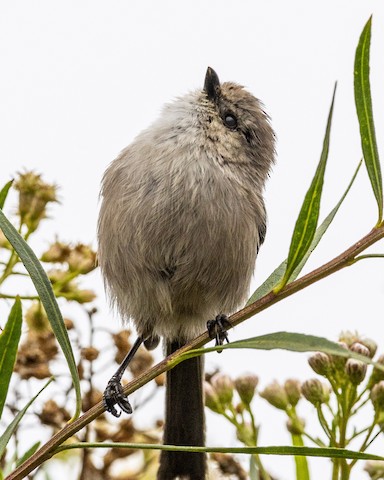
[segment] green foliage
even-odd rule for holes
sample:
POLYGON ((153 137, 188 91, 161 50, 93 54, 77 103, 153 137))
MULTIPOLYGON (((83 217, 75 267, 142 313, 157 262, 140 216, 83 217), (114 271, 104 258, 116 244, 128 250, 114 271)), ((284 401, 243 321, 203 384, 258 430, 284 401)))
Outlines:
MULTIPOLYGON (((356 178, 361 166, 361 162, 360 161, 348 186, 339 201, 316 230, 316 231, 310 246, 298 265, 290 276, 289 281, 294 281, 299 275, 302 269, 305 265, 310 256, 317 246, 329 227, 350 190, 356 178)), ((268 293, 281 282, 287 267, 287 259, 282 262, 262 284, 257 288, 248 301, 247 306, 254 302, 255 302, 268 293)))
MULTIPOLYGON (((290 335, 283 332, 276 335, 276 346, 273 341, 274 334, 239 342, 234 342, 234 348, 248 347, 253 348, 285 348, 289 350, 304 351, 320 346, 322 350, 311 356, 308 361, 314 372, 326 379, 321 381, 317 377, 301 382, 295 379, 287 379, 283 385, 274 381, 258 392, 260 397, 264 399, 274 408, 285 413, 287 419, 286 428, 291 435, 292 445, 291 451, 286 447, 278 447, 280 454, 286 454, 289 450, 295 456, 296 480, 310 480, 310 475, 306 457, 314 455, 334 457, 332 479, 349 479, 357 460, 365 458, 373 461, 373 457, 365 457, 365 451, 381 431, 384 418, 384 355, 379 356, 369 376, 367 366, 376 354, 377 346, 374 341, 348 332, 341 334, 338 344, 308 336, 303 336, 304 346, 300 347, 300 335, 293 335, 290 341, 290 335), (314 422, 307 422, 299 415, 301 406, 304 400, 312 404, 324 433, 324 438, 319 438, 312 433, 314 422), (366 413, 360 418, 359 413, 370 405, 370 418, 366 413), (347 448, 352 445, 360 444, 356 452, 347 448), (304 444, 308 441, 317 446, 314 450, 304 444)), ((253 379, 239 377, 233 381, 226 375, 218 373, 205 385, 206 399, 206 406, 216 413, 222 416, 235 427, 237 437, 246 447, 257 446, 260 427, 256 422, 257 416, 257 407, 252 400, 256 397, 257 377, 253 379), (248 391, 244 402, 244 391, 247 387, 248 391)), ((255 478, 270 480, 271 476, 266 472, 258 454, 276 454, 276 447, 264 447, 253 451, 255 458, 253 469, 260 473, 255 478)))
MULTIPOLYGON (((373 363, 370 358, 352 350, 347 350, 339 344, 322 337, 318 337, 311 335, 289 332, 277 332, 252 338, 232 342, 228 344, 217 347, 213 347, 202 350, 192 350, 182 355, 187 358, 203 353, 226 349, 243 349, 272 350, 279 349, 297 352, 312 352, 317 351, 341 357, 352 358, 369 364, 373 363)), ((384 372, 384 366, 377 363, 376 368, 384 372)))
POLYGON ((35 396, 31 398, 31 399, 17 414, 12 422, 8 426, 0 438, 0 459, 4 455, 7 445, 11 437, 15 431, 18 425, 29 408, 45 388, 51 383, 52 379, 51 378, 44 386, 35 396))
MULTIPOLYGON (((101 357, 102 363, 115 369, 130 346, 130 333, 125 330, 113 335, 104 324, 99 327, 94 324, 95 308, 85 307, 96 298, 94 291, 80 287, 82 279, 96 268, 96 252, 89 246, 81 243, 73 244, 62 242, 57 239, 40 255, 40 261, 28 245, 32 235, 36 235, 48 214, 48 206, 56 200, 56 186, 46 183, 41 176, 33 172, 25 172, 17 175, 14 182, 9 182, 0 193, 3 203, 12 184, 18 193, 18 203, 9 209, 15 213, 9 217, 1 216, 0 243, 0 302, 7 303, 11 300, 15 302, 7 322, 1 323, 0 346, 0 403, 4 410, 2 418, 0 466, 0 478, 12 477, 17 469, 25 469, 37 455, 41 457, 48 444, 37 440, 62 431, 77 423, 69 421, 71 417, 68 411, 74 405, 69 368, 65 368, 65 357, 59 355, 58 340, 62 337, 71 341, 69 345, 76 361, 76 374, 81 378, 83 395, 81 406, 84 412, 102 400, 97 377, 103 378, 101 387, 104 387, 103 369, 94 367, 101 357), (56 297, 64 307, 67 302, 77 303, 85 318, 73 320, 69 318, 63 319, 58 307, 56 297), (51 377, 53 370, 58 373, 54 388, 50 387, 44 398, 30 397, 51 377), (34 431, 33 442, 27 442, 31 419, 37 427, 34 431), (26 294, 31 288, 39 293, 26 294), (11 374, 14 382, 8 384, 11 374), (22 319, 24 323, 20 338, 22 319), (114 351, 116 358, 111 360, 114 351)), ((146 434, 136 430, 132 422, 123 418, 113 426, 97 419, 92 426, 87 426, 76 436, 80 440, 97 439, 124 440, 147 439, 146 434)), ((82 464, 82 476, 93 475, 96 468, 107 473, 123 455, 106 455, 97 458, 97 468, 89 456, 82 464), (100 461, 103 457, 106 463, 100 468, 100 461)), ((128 370, 132 377, 137 376, 153 362, 152 356, 142 348, 128 370)), ((48 472, 42 467, 29 474, 29 478, 48 476, 48 472)), ((71 454, 67 453, 60 456, 64 466, 71 454)), ((143 458, 142 471, 148 470, 146 462, 143 458)))
POLYGON ((360 37, 355 56, 354 73, 354 85, 356 109, 360 127, 361 144, 365 163, 377 203, 378 209, 378 224, 381 223, 383 215, 383 192, 381 168, 377 146, 373 114, 369 74, 370 70, 369 62, 372 18, 370 18, 366 24, 360 37))
POLYGON ((51 284, 37 257, 23 238, 17 231, 6 217, 0 209, 0 227, 7 238, 22 261, 32 280, 38 293, 47 315, 52 328, 66 358, 72 377, 77 399, 75 417, 79 416, 81 407, 80 381, 72 349, 60 310, 57 303, 51 284))
POLYGON ((11 188, 13 181, 11 180, 4 186, 0 192, 0 209, 3 209, 10 187, 11 188))
POLYGON ((325 170, 328 157, 331 127, 336 88, 335 86, 328 118, 321 157, 311 184, 305 196, 294 230, 288 255, 285 273, 281 281, 273 291, 277 292, 282 289, 289 280, 292 274, 302 261, 306 254, 309 250, 316 232, 320 209, 320 203, 323 187, 325 170))
POLYGON ((8 320, 0 336, 0 419, 2 414, 9 386, 9 383, 12 375, 21 333, 22 319, 22 308, 20 299, 17 297, 9 315, 8 320))

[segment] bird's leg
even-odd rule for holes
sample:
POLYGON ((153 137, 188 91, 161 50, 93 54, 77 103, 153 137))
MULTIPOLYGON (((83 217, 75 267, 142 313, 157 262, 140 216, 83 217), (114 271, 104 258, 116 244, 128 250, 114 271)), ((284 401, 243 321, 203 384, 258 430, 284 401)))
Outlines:
POLYGON ((116 403, 121 409, 121 410, 128 414, 132 414, 132 408, 127 396, 123 393, 123 389, 121 382, 122 377, 128 365, 140 346, 145 340, 142 336, 139 336, 111 379, 109 381, 103 395, 103 402, 107 411, 111 413, 116 417, 120 416, 122 412, 118 412, 114 406, 116 403))
POLYGON ((223 314, 218 314, 214 320, 209 320, 207 323, 207 328, 210 338, 215 339, 215 346, 219 346, 224 344, 224 341, 229 342, 227 331, 227 329, 233 327, 229 321, 227 316, 223 314))

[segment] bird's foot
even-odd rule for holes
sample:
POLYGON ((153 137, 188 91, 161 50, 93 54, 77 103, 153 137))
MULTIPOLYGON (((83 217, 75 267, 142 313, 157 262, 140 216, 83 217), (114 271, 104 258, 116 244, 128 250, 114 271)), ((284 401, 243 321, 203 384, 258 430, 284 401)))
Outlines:
MULTIPOLYGON (((224 341, 229 342, 227 331, 228 328, 231 328, 232 325, 229 321, 227 316, 223 314, 218 314, 214 320, 209 320, 207 323, 207 328, 210 338, 215 339, 215 346, 219 346, 224 344, 224 341)), ((217 351, 221 353, 221 350, 217 351)))
POLYGON ((116 417, 120 417, 121 413, 117 411, 114 405, 116 404, 120 407, 122 411, 128 414, 132 414, 132 408, 129 401, 127 396, 123 392, 123 388, 118 378, 113 376, 109 381, 103 395, 103 402, 106 410, 112 414, 116 417))

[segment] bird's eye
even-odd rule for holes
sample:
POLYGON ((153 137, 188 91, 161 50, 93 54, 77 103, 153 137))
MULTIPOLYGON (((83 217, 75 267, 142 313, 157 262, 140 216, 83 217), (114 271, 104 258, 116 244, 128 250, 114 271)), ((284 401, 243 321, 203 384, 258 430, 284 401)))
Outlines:
POLYGON ((231 113, 226 113, 223 117, 224 122, 227 127, 231 129, 236 129, 237 125, 237 118, 231 113))

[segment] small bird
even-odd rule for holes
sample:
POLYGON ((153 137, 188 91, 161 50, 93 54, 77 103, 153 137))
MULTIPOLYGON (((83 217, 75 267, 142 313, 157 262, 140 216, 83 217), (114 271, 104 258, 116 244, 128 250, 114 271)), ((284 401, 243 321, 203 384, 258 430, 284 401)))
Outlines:
MULTIPOLYGON (((208 326, 218 345, 225 340, 226 315, 232 313, 246 300, 257 254, 266 234, 266 212, 263 196, 265 183, 275 159, 275 136, 261 102, 241 86, 231 82, 221 83, 215 71, 208 67, 203 88, 187 94, 166 105, 158 119, 138 136, 107 168, 102 181, 102 200, 98 224, 99 262, 109 298, 124 320, 132 320, 138 332, 138 339, 107 386, 104 395, 105 409, 117 416, 116 404, 126 413, 132 412, 129 400, 123 393, 120 381, 129 361, 142 343, 149 349, 155 348, 162 337, 167 356, 204 331, 208 326)), ((203 446, 205 437, 203 389, 203 365, 201 357, 194 357, 179 364, 167 373, 164 443, 174 445, 203 446)), ((207 474, 205 453, 162 451, 157 480, 204 480, 207 474)))

